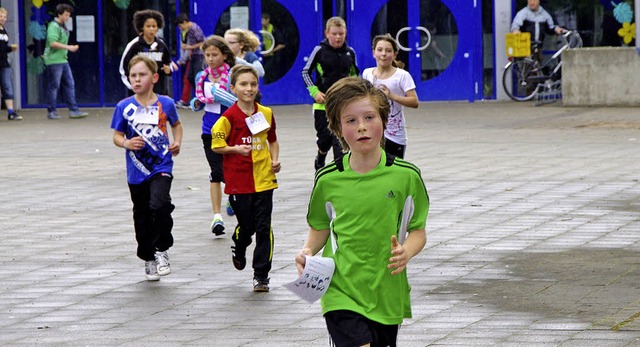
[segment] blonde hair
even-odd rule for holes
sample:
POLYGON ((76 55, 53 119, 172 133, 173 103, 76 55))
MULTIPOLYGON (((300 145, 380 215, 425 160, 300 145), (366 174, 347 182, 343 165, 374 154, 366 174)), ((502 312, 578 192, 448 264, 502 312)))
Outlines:
MULTIPOLYGON (((383 124, 383 129, 386 129, 386 127, 390 112, 390 105, 388 99, 382 91, 367 80, 360 77, 346 77, 339 80, 330 87, 326 94, 326 98, 325 109, 329 128, 338 138, 344 149, 350 148, 342 135, 340 122, 341 114, 345 107, 356 100, 364 98, 368 98, 377 108, 383 124)), ((384 145, 384 136, 382 136, 380 145, 384 145)))
POLYGON ((4 13, 8 15, 8 12, 5 8, 1 7, 0 8, 0 13, 4 13))
POLYGON ((332 26, 343 28, 346 28, 346 23, 344 19, 338 16, 334 16, 336 17, 332 17, 327 20, 325 30, 329 30, 332 26))
POLYGON ((243 44, 242 51, 244 53, 250 51, 256 52, 261 44, 259 39, 252 31, 239 28, 233 28, 226 30, 225 34, 235 35, 239 43, 243 44))
POLYGON ((134 65, 135 65, 140 62, 143 62, 149 69, 155 75, 158 71, 158 66, 156 62, 150 58, 146 56, 141 53, 140 53, 136 55, 129 61, 128 67, 130 71, 134 65))

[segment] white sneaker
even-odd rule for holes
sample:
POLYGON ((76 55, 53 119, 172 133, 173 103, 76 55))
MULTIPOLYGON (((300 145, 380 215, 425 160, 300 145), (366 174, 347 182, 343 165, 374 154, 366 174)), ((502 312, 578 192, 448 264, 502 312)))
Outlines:
POLYGON ((156 261, 146 261, 145 264, 145 274, 148 281, 158 281, 160 278, 157 267, 158 265, 156 261))
POLYGON ((156 251, 155 253, 155 257, 157 265, 157 271, 158 275, 163 276, 170 274, 171 272, 170 264, 169 259, 169 255, 167 251, 163 251, 163 252, 156 251))
POLYGON ((223 220, 222 219, 219 215, 215 216, 211 224, 211 232, 216 236, 220 236, 225 234, 224 229, 225 229, 223 220))

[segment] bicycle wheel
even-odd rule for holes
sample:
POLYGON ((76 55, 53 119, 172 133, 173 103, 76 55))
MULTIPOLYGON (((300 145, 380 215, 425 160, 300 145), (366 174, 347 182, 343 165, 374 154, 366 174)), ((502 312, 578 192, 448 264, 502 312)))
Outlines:
POLYGON ((527 101, 532 99, 536 92, 539 81, 541 81, 542 74, 541 70, 538 66, 537 62, 531 59, 526 58, 524 59, 517 59, 509 62, 505 68, 502 81, 505 92, 513 101, 527 101))

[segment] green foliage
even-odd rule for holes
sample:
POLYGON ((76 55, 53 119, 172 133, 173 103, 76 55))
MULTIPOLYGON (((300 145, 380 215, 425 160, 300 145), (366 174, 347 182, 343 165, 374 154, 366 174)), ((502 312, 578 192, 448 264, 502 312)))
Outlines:
POLYGON ((130 4, 130 0, 113 0, 115 4, 119 9, 123 9, 123 10, 128 8, 130 4))

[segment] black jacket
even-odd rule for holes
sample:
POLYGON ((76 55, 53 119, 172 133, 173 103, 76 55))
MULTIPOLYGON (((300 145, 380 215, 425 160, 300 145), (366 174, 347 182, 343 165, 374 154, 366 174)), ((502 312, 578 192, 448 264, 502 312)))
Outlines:
POLYGON ((169 49, 162 39, 156 37, 154 42, 150 45, 140 36, 138 36, 128 43, 123 53, 119 68, 120 75, 123 82, 128 89, 132 89, 128 79, 129 70, 128 65, 131 58, 139 53, 143 54, 155 61, 158 65, 159 80, 154 87, 154 92, 158 94, 169 95, 169 90, 166 81, 166 75, 162 69, 163 65, 170 65, 171 61, 171 53, 169 49))
POLYGON ((345 43, 339 48, 334 48, 330 46, 326 38, 317 46, 313 50, 302 71, 302 76, 307 89, 316 85, 320 92, 324 93, 336 82, 340 79, 346 77, 359 75, 359 70, 356 65, 356 58, 355 51, 345 43), (315 82, 312 78, 312 75, 315 70, 315 82))

